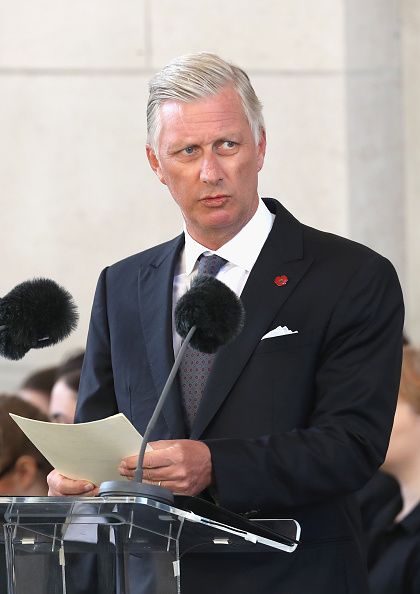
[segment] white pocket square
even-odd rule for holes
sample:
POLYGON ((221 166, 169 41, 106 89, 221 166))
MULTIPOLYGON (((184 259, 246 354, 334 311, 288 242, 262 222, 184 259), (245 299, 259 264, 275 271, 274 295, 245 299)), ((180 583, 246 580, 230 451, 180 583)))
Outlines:
POLYGON ((268 332, 268 333, 263 336, 261 340, 290 334, 295 334, 299 332, 297 330, 293 331, 292 331, 286 326, 278 326, 278 327, 268 332))

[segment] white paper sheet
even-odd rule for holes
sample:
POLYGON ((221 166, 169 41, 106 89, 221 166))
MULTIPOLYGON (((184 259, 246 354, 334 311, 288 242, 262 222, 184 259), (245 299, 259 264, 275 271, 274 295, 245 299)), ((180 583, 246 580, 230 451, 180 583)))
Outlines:
POLYGON ((77 479, 85 479, 91 481, 96 485, 109 480, 125 480, 118 472, 118 467, 122 458, 138 454, 142 441, 142 437, 122 412, 98 421, 75 424, 65 424, 45 422, 26 418, 10 413, 10 415, 23 431, 55 469, 67 477, 77 479))

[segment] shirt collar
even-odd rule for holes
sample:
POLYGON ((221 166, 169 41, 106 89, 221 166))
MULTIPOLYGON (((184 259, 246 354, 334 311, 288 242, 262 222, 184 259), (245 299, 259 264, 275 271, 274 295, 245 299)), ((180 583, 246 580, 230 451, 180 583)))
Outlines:
POLYGON ((216 254, 224 258, 229 262, 242 268, 248 272, 251 270, 271 230, 275 217, 268 209, 262 200, 260 199, 255 213, 248 223, 228 242, 215 251, 210 250, 193 239, 189 234, 184 225, 185 241, 185 246, 182 258, 183 262, 183 272, 190 274, 193 270, 197 260, 201 254, 216 254))

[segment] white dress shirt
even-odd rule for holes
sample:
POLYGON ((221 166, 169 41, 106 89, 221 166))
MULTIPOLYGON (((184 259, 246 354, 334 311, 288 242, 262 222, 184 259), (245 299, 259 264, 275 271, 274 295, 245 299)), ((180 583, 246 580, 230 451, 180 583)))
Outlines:
MULTIPOLYGON (((215 251, 210 250, 193 239, 184 227, 185 239, 185 245, 181 253, 174 277, 173 290, 173 312, 180 297, 189 289, 191 282, 197 273, 198 264, 197 260, 203 254, 207 255, 216 254, 228 261, 215 277, 227 285, 239 298, 250 273, 272 228, 275 217, 260 198, 256 213, 245 226, 232 239, 215 251)), ((174 353, 178 353, 182 340, 175 330, 175 323, 173 314, 173 341, 174 353)))

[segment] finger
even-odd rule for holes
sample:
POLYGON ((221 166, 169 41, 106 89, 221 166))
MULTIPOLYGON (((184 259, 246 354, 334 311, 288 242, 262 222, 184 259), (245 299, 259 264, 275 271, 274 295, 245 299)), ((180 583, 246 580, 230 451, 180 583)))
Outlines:
POLYGON ((148 445, 154 450, 166 449, 169 447, 171 447, 180 440, 159 440, 157 441, 151 442, 150 441, 148 445))
POLYGON ((158 483, 160 481, 170 482, 171 484, 175 483, 178 485, 187 481, 188 481, 188 476, 186 470, 182 466, 176 465, 172 465, 167 467, 162 467, 150 469, 146 468, 143 469, 143 476, 142 481, 154 484, 158 483))
POLYGON ((89 481, 83 480, 74 480, 61 475, 58 471, 54 470, 48 475, 47 480, 49 488, 49 495, 55 496, 78 495, 91 495, 95 490, 95 485, 89 481))
MULTIPOLYGON (((163 470, 162 468, 154 469, 149 469, 143 468, 142 480, 147 480, 152 481, 158 480, 158 475, 162 474, 163 470)), ((122 463, 118 469, 119 474, 124 477, 131 479, 134 478, 136 469, 131 470, 131 469, 126 468, 122 463)))
MULTIPOLYGON (((120 469, 136 470, 138 461, 138 457, 139 456, 135 455, 134 456, 130 456, 123 458, 120 464, 120 469)), ((168 447, 168 445, 164 445, 164 444, 173 443, 171 442, 162 440, 162 441, 157 442, 153 442, 154 445, 159 444, 158 448, 162 449, 164 447, 168 447)), ((152 448, 152 444, 148 444, 151 446, 152 448)))
POLYGON ((129 456, 122 459, 120 466, 128 469, 135 470, 137 466, 138 457, 139 456, 135 455, 133 456, 129 456))
POLYGON ((153 469, 152 470, 144 468, 143 471, 143 476, 142 480, 146 482, 146 481, 150 483, 156 483, 160 480, 168 480, 171 478, 165 473, 166 474, 163 473, 161 468, 153 469))
POLYGON ((92 494, 95 490, 95 485, 89 482, 76 480, 74 481, 70 479, 66 479, 55 486, 49 487, 49 493, 58 496, 65 496, 84 495, 93 496, 92 494))
POLYGON ((60 486, 57 488, 53 487, 49 487, 48 492, 48 496, 56 496, 60 497, 65 496, 96 496, 98 492, 98 488, 91 484, 87 485, 83 485, 82 487, 73 485, 71 486, 60 486))
POLYGON ((176 482, 172 481, 166 481, 162 480, 154 481, 144 480, 143 483, 156 486, 165 488, 173 492, 177 491, 176 490, 176 482))
POLYGON ((159 450, 154 450, 146 453, 144 457, 143 468, 160 468, 167 467, 173 465, 174 461, 174 446, 170 446, 159 450))
POLYGON ((127 468, 121 464, 118 469, 119 474, 124 477, 131 478, 133 478, 135 474, 135 469, 133 470, 131 470, 127 468))

